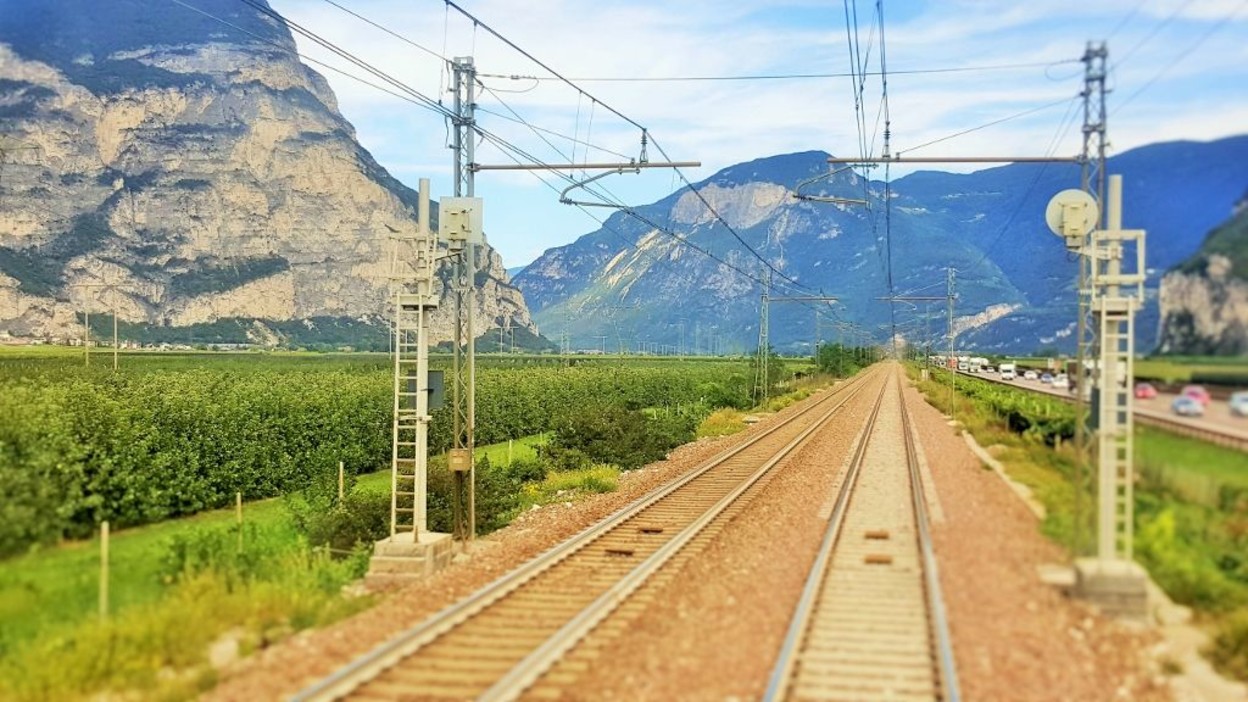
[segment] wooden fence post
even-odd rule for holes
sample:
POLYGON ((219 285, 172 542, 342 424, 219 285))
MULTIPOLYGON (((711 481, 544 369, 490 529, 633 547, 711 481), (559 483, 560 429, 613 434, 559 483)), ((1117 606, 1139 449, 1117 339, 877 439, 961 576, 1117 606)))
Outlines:
POLYGON ((100 534, 101 541, 100 552, 99 610, 100 619, 107 620, 109 612, 109 522, 106 520, 101 523, 100 534))

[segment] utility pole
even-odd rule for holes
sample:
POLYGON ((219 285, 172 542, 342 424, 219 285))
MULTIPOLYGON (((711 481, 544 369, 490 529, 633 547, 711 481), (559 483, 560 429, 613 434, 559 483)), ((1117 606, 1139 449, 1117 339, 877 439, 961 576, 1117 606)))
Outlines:
POLYGON ((1090 258, 1090 308, 1094 316, 1100 342, 1095 386, 1097 453, 1097 557, 1076 559, 1076 591, 1112 614, 1144 615, 1147 610, 1147 576, 1133 560, 1133 394, 1130 386, 1134 361, 1134 315, 1144 301, 1145 263, 1145 231, 1122 229, 1122 177, 1116 174, 1108 179, 1104 229, 1095 226, 1103 218, 1095 200, 1085 190, 1068 190, 1057 194, 1050 202, 1045 215, 1050 228, 1065 240, 1067 247, 1080 256, 1090 258))
MULTIPOLYGON (((1090 375, 1087 363, 1093 355, 1095 343, 1090 326, 1092 258, 1080 255, 1078 259, 1077 290, 1076 372, 1074 376, 1076 392, 1075 407, 1075 486, 1074 525, 1072 550, 1075 556, 1084 555, 1086 546, 1084 542, 1086 519, 1085 514, 1084 495, 1090 455, 1089 444, 1091 433, 1087 403, 1097 370, 1092 368, 1090 375)), ((1082 59, 1085 68, 1083 98, 1083 138, 1081 170, 1081 189, 1093 196, 1098 203, 1104 203, 1106 167, 1106 68, 1108 52, 1106 43, 1094 44, 1089 42, 1082 59)))
POLYGON ((768 328, 769 300, 771 281, 770 270, 763 270, 762 289, 760 301, 760 321, 756 368, 755 391, 755 398, 759 405, 765 404, 768 398, 769 390, 769 375, 768 371, 769 349, 769 332, 768 328))
POLYGON ((954 322, 955 282, 955 270, 951 266, 947 270, 947 318, 949 342, 950 374, 950 417, 955 416, 956 406, 956 380, 957 368, 956 345, 956 333, 954 322))
MULTIPOLYGON (((118 357, 119 336, 118 331, 117 298, 116 300, 117 284, 114 280, 101 283, 79 283, 71 286, 87 290, 99 289, 106 290, 110 293, 113 334, 112 345, 112 365, 113 371, 117 371, 119 366, 118 357)), ((83 337, 84 351, 84 365, 90 366, 90 328, 89 324, 90 306, 89 302, 84 305, 84 333, 83 337)))
POLYGON ((475 369, 474 298, 476 245, 482 240, 480 200, 475 200, 475 96, 476 72, 473 57, 456 57, 452 62, 452 90, 454 94, 453 142, 454 200, 449 203, 444 198, 440 210, 440 232, 447 240, 453 263, 452 281, 455 315, 452 378, 452 426, 453 446, 448 457, 449 466, 454 476, 453 537, 466 543, 475 539, 475 369), (459 221, 448 227, 448 205, 455 208, 459 221))

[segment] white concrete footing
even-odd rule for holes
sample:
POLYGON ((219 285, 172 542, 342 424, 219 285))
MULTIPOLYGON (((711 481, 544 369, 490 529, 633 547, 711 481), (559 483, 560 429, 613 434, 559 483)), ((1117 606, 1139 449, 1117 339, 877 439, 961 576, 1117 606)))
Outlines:
POLYGON ((452 538, 449 534, 423 531, 415 541, 411 532, 405 532, 376 542, 368 573, 365 580, 368 585, 400 584, 427 577, 449 564, 454 555, 452 538))
POLYGON ((1073 594, 1097 606, 1109 616, 1133 619, 1146 620, 1150 613, 1148 605, 1148 576, 1142 567, 1131 560, 1085 558, 1075 560, 1075 583, 1073 594))

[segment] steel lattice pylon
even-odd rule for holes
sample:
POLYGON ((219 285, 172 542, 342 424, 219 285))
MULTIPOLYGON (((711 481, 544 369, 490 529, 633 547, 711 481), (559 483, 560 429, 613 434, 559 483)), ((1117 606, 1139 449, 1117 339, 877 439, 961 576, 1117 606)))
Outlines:
MULTIPOLYGON (((455 333, 453 341, 452 392, 452 426, 453 446, 449 458, 450 467, 454 475, 454 490, 452 512, 453 523, 452 534, 458 540, 472 540, 475 535, 475 470, 474 447, 475 411, 475 339, 473 317, 473 305, 476 247, 472 241, 450 240, 448 244, 453 258, 452 281, 455 317, 455 333)), ((475 107, 475 67, 472 57, 458 57, 453 62, 453 84, 455 116, 453 123, 453 145, 455 178, 454 193, 456 197, 474 195, 475 107)))

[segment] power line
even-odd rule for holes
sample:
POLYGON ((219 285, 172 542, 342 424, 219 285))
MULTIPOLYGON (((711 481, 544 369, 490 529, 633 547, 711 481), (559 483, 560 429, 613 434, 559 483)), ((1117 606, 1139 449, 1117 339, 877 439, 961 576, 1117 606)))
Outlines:
POLYGON ((939 143, 1023 117, 1066 103, 1071 105, 1079 96, 1065 98, 1001 118, 922 143, 916 146, 901 150, 897 150, 899 154, 903 152, 908 153, 939 143))
POLYGON ((284 24, 287 28, 319 45, 337 55, 421 102, 431 110, 447 118, 455 118, 454 114, 439 102, 402 82, 326 39, 255 0, 238 0, 241 2, 268 17, 284 24))
POLYGON ((372 26, 412 46, 449 65, 451 62, 445 56, 414 41, 340 4, 334 0, 323 0, 328 4, 333 6, 346 13, 351 15, 372 26))
POLYGON ((1111 71, 1127 60, 1165 28, 1175 20, 1182 11, 1192 4, 1193 0, 1185 0, 1182 4, 1176 8, 1173 12, 1158 23, 1138 42, 1124 53, 1120 59, 1111 67, 1111 71))
MULTIPOLYGON (((735 82, 789 80, 815 80, 880 76, 879 72, 849 72, 787 73, 731 75, 648 76, 574 77, 565 79, 579 82, 652 83, 675 82, 735 82)), ((1051 62, 1039 62, 895 70, 889 71, 893 75, 923 75, 1040 68, 1046 68, 1067 63, 1076 63, 1076 59, 1051 62)), ((554 76, 539 76, 519 74, 483 74, 482 77, 517 80, 553 81, 566 80, 554 76)))
MULTIPOLYGON (((296 23, 290 21, 278 13, 251 0, 239 0, 254 9, 284 24, 293 31, 312 40, 319 45, 410 95, 414 100, 341 70, 333 69, 340 73, 388 93, 427 108, 445 117, 453 116, 451 112, 423 94, 345 50, 296 23)), ((656 230, 668 235, 685 245, 709 257, 713 260, 755 282, 760 282, 757 278, 735 265, 723 260, 687 239, 641 215, 631 208, 623 207, 619 200, 607 192, 609 197, 622 207, 623 211, 656 230)), ((780 271, 751 247, 690 182, 683 174, 677 171, 686 184, 710 211, 748 251, 781 277, 801 289, 812 290, 780 271)), ((535 163, 542 163, 539 159, 478 125, 477 130, 481 136, 505 151, 513 152, 535 163)), ((551 73, 557 74, 547 66, 450 1, 447 6, 452 7, 551 73)), ((582 94, 643 131, 643 149, 646 142, 646 130, 638 123, 623 115, 584 90, 563 79, 582 94)), ((228 22, 178 0, 171 1, 230 26, 235 26, 228 22)), ((298 52, 247 31, 250 35, 304 59, 298 52)), ((658 143, 654 146, 667 157, 658 143)), ((601 220, 591 216, 595 221, 604 224, 601 220)), ((311 60, 321 65, 328 65, 318 61, 311 60)))
POLYGON ((402 94, 320 60, 313 58, 273 40, 250 31, 202 9, 187 3, 182 0, 169 0, 171 2, 254 38, 273 47, 330 71, 334 72, 402 100, 445 116, 446 111, 435 103, 431 108, 427 97, 422 96, 422 101, 411 96, 402 94))
MULTIPOLYGON (((1028 198, 1036 187, 1048 168, 1048 164, 1041 164, 1018 203, 1007 218, 990 243, 983 251, 979 259, 968 268, 963 269, 968 272, 977 268, 985 262, 1003 237, 1022 210, 1028 198)), ((1045 154, 1051 154, 1055 152, 1061 141, 1074 123, 1073 117, 1076 113, 1072 108, 1076 104, 1072 99, 1065 114, 1060 122, 1045 154)))
POLYGON ((480 27, 511 48, 535 63, 556 78, 568 85, 614 114, 621 119, 645 133, 646 128, 580 87, 501 34, 472 14, 451 0, 444 0, 447 6, 454 9, 466 18, 472 21, 475 27, 480 27))
MULTIPOLYGON (((891 117, 889 109, 888 92, 885 31, 883 0, 876 1, 880 32, 880 68, 881 88, 884 123, 883 157, 891 158, 891 117)), ((891 217, 892 205, 890 164, 885 162, 885 200, 884 207, 885 223, 886 279, 889 296, 895 295, 893 275, 891 231, 891 217)), ((889 307, 891 328, 890 344, 896 340, 896 324, 895 305, 890 303, 889 307)))
POLYGON ((1140 0, 1132 10, 1120 20, 1110 32, 1106 35, 1105 40, 1107 42, 1111 39, 1122 29, 1141 11, 1147 0, 1140 0))
MULTIPOLYGON (((668 161, 672 160, 656 141, 649 137, 647 128, 604 102, 555 70, 551 67, 498 32, 471 13, 467 11, 451 0, 443 0, 446 4, 474 23, 474 27, 481 27, 511 48, 535 63, 556 78, 573 88, 580 94, 642 131, 642 161, 645 157, 645 147, 648 140, 668 161)), ((782 278, 800 287, 807 288, 777 268, 744 240, 741 236, 693 185, 679 168, 674 169, 681 179, 715 218, 721 222, 724 226, 741 245, 768 268, 782 278)))
POLYGON ((1234 11, 1222 18, 1201 35, 1198 40, 1180 53, 1147 81, 1116 106, 1111 114, 1116 114, 1128 104, 1163 77, 1172 69, 1200 47, 1219 30, 1234 19, 1248 4, 1248 0, 1244 0, 1234 11))

